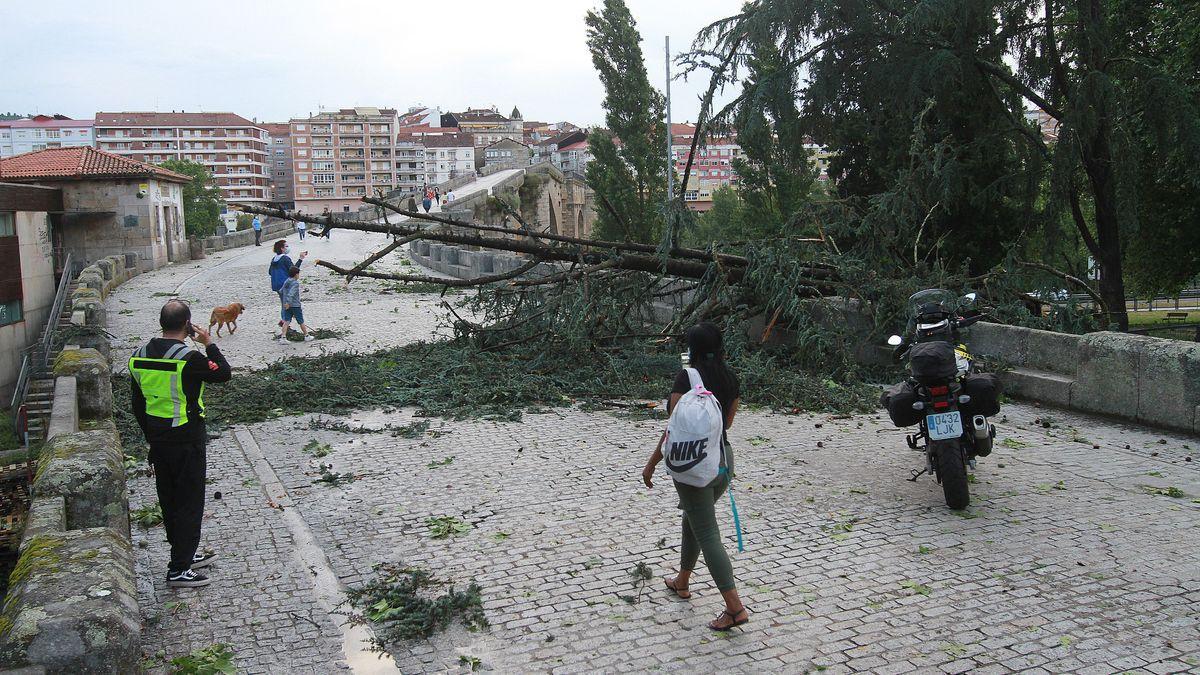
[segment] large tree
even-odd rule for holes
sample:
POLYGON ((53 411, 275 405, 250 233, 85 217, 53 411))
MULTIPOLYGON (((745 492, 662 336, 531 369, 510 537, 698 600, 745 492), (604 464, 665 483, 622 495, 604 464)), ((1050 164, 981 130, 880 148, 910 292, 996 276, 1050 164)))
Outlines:
POLYGON ((662 94, 650 85, 640 44, 641 38, 631 13, 623 0, 605 0, 602 9, 586 14, 587 43, 604 89, 605 128, 593 130, 588 139, 593 158, 587 168, 587 179, 596 194, 598 216, 594 231, 596 238, 650 243, 658 241, 662 233, 667 163, 662 152, 666 132, 663 120, 665 104, 662 94))
MULTIPOLYGON (((1100 291, 1113 324, 1126 327, 1124 270, 1133 268, 1161 281, 1161 270, 1124 254, 1125 248, 1149 247, 1148 261, 1164 253, 1180 265, 1170 275, 1177 281, 1196 273, 1198 256, 1171 250, 1195 235, 1185 227, 1200 183, 1194 161, 1198 143, 1195 85, 1195 4, 1174 0, 908 0, 754 0, 738 14, 702 34, 702 47, 732 55, 734 67, 749 67, 752 54, 737 48, 749 37, 769 35, 797 82, 807 128, 838 154, 833 166, 840 197, 857 210, 851 233, 897 259, 908 252, 914 262, 931 256, 981 272, 1003 259, 1003 246, 1046 224, 1070 223, 1098 267, 1100 291), (1043 109, 1057 124, 1058 142, 1047 143, 1038 129, 1023 119, 1026 108, 1043 109)), ((753 101, 764 85, 749 81, 735 105, 753 101)))
POLYGON ((204 165, 192 161, 172 159, 160 164, 163 168, 190 176, 192 180, 183 186, 183 193, 185 228, 188 235, 203 237, 213 234, 220 222, 222 196, 219 188, 215 185, 212 175, 204 165))

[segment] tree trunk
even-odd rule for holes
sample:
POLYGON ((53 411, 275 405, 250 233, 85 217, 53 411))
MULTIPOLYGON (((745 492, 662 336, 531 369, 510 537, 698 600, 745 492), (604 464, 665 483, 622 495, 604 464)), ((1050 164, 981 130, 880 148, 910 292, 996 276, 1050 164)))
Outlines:
MULTIPOLYGON (((1081 147, 1082 161, 1092 186, 1094 201, 1099 255, 1096 261, 1100 272, 1100 293, 1108 309, 1108 321, 1123 331, 1128 330, 1128 315, 1126 309, 1123 277, 1118 202, 1113 165, 1111 138, 1112 121, 1111 94, 1103 80, 1090 83, 1092 90, 1084 95, 1090 99, 1096 121, 1089 138, 1083 139, 1081 147)), ((1085 58, 1085 68, 1095 73, 1103 73, 1107 63, 1107 34, 1101 0, 1084 0, 1080 5, 1081 52, 1085 58)))

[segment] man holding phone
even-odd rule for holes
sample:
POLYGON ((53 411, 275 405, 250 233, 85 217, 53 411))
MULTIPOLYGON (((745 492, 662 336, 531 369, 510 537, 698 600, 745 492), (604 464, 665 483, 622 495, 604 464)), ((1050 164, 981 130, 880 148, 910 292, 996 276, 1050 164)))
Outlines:
POLYGON ((155 337, 134 353, 129 362, 132 396, 132 411, 143 431, 150 447, 149 460, 153 467, 166 535, 171 548, 171 559, 168 565, 167 587, 204 587, 211 581, 200 570, 216 559, 216 553, 198 553, 205 496, 207 437, 203 396, 206 383, 228 382, 231 378, 230 366, 205 329, 191 323, 190 307, 180 299, 170 299, 159 312, 162 337, 155 337), (189 337, 205 349, 203 353, 185 344, 189 337))

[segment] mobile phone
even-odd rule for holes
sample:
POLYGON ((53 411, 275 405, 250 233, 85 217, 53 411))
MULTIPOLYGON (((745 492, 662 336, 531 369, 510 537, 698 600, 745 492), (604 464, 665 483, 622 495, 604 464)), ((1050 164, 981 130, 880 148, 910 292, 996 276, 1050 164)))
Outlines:
POLYGON ((188 337, 194 337, 196 333, 196 329, 194 324, 189 323, 187 329, 188 337))

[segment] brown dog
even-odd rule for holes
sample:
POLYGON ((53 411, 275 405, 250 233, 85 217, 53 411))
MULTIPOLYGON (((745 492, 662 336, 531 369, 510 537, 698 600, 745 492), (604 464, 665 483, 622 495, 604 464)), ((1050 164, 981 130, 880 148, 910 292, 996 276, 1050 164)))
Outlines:
POLYGON ((246 310, 245 305, 239 302, 235 302, 226 306, 213 308, 210 318, 209 331, 211 332, 215 324, 217 326, 216 334, 218 337, 222 326, 227 326, 230 335, 237 330, 237 317, 246 310))

